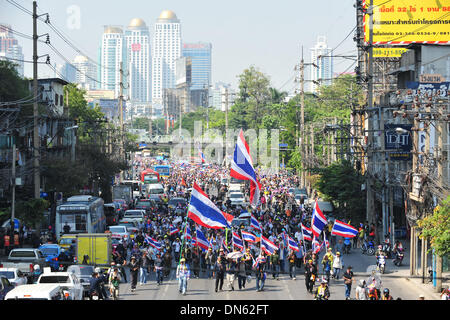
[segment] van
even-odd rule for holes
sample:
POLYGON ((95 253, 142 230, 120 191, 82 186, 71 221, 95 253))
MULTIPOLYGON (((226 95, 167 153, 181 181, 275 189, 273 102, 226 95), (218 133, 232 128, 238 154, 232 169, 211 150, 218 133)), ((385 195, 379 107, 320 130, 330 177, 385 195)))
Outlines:
POLYGON ((161 195, 161 197, 164 193, 164 187, 160 184, 149 184, 147 187, 147 193, 150 194, 154 194, 161 195))
POLYGON ((9 291, 5 297, 5 300, 65 300, 65 296, 63 290, 59 284, 25 284, 27 285, 16 286, 13 290, 9 291))

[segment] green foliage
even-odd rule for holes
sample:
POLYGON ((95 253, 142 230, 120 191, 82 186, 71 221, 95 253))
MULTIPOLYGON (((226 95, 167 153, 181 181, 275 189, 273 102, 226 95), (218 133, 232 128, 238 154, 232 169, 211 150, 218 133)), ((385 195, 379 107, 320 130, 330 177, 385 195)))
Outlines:
POLYGON ((351 162, 344 160, 344 161, 334 163, 327 167, 322 169, 319 179, 315 186, 324 196, 324 198, 333 202, 338 209, 339 215, 343 218, 355 221, 363 221, 363 217, 365 201, 365 193, 361 189, 361 185, 365 179, 354 169, 351 162))
POLYGON ((26 221, 27 225, 36 226, 43 220, 44 216, 44 211, 49 208, 50 204, 47 200, 41 199, 29 199, 31 200, 18 202, 17 201, 15 209, 15 217, 22 221, 26 221))
POLYGON ((31 99, 30 94, 28 87, 28 81, 21 78, 17 72, 15 64, 9 61, 0 60, 0 102, 9 101, 15 101, 20 99, 27 98, 31 99))
POLYGON ((448 196, 441 205, 440 205, 435 209, 433 214, 429 215, 422 219, 418 221, 418 225, 422 230, 420 237, 421 238, 429 239, 431 246, 430 250, 430 254, 433 248, 436 254, 441 257, 449 256, 450 252, 450 196, 448 196))

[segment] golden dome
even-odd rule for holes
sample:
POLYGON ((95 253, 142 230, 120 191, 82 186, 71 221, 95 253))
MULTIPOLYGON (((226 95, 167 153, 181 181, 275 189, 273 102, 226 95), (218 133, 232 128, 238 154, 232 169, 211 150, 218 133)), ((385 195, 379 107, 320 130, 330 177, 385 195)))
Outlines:
POLYGON ((146 25, 144 21, 142 19, 138 18, 135 18, 131 20, 129 24, 129 27, 146 27, 146 25))
POLYGON ((163 10, 158 19, 163 20, 176 20, 177 18, 176 14, 173 11, 169 10, 163 10))
POLYGON ((123 33, 123 30, 121 28, 112 26, 105 26, 104 31, 104 33, 123 33))

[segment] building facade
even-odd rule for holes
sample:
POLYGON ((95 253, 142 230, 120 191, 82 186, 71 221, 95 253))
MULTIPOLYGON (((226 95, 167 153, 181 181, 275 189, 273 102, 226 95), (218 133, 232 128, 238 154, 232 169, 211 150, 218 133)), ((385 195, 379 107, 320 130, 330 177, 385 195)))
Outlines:
POLYGON ((154 29, 152 51, 152 104, 155 112, 160 113, 157 109, 163 110, 164 89, 170 89, 175 88, 176 80, 176 60, 181 57, 181 24, 175 13, 169 10, 164 10, 157 19, 154 25, 154 29))
MULTIPOLYGON (((127 56, 126 44, 124 38, 123 30, 121 27, 113 26, 105 26, 100 47, 100 68, 99 77, 101 85, 101 89, 108 90, 113 90, 115 93, 115 97, 119 97, 120 93, 120 78, 121 68, 123 71, 123 82, 126 83, 127 65, 127 56)), ((127 89, 124 86, 124 95, 127 89)))
POLYGON ((85 56, 76 56, 72 62, 72 64, 75 68, 75 83, 79 84, 82 89, 89 90, 95 90, 97 87, 97 78, 96 80, 97 72, 97 66, 92 62, 85 56))
POLYGON ((128 61, 127 60, 129 74, 128 78, 129 82, 129 100, 132 105, 137 104, 147 103, 151 101, 151 61, 150 38, 149 30, 145 23, 142 19, 134 18, 130 22, 125 32, 125 37, 128 61))
POLYGON ((212 47, 211 43, 205 43, 200 42, 196 43, 184 43, 183 46, 182 55, 185 57, 190 57, 192 64, 192 72, 191 89, 195 90, 207 88, 211 85, 211 55, 212 47))
POLYGON ((22 77, 24 76, 24 56, 22 52, 22 48, 19 44, 17 38, 16 40, 11 30, 11 25, 0 24, 0 59, 5 58, 16 64, 16 69, 19 75, 22 77))
POLYGON ((328 47, 325 36, 319 36, 316 45, 310 49, 311 55, 311 63, 316 65, 318 67, 310 66, 310 78, 311 82, 310 88, 310 92, 317 93, 319 85, 331 85, 333 76, 333 64, 332 49, 328 47))

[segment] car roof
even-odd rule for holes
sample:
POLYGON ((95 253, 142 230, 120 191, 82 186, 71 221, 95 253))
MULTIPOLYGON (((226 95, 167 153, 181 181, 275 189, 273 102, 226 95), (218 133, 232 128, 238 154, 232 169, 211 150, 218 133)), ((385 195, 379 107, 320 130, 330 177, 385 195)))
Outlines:
POLYGON ((4 267, 0 268, 0 271, 19 271, 19 269, 17 268, 9 268, 11 267, 7 268, 2 268, 4 267))
POLYGON ((46 283, 44 284, 26 284, 15 287, 14 289, 8 292, 7 296, 23 295, 25 294, 30 295, 41 296, 45 295, 45 294, 44 290, 48 291, 52 291, 56 289, 60 288, 60 284, 50 283, 46 283))

